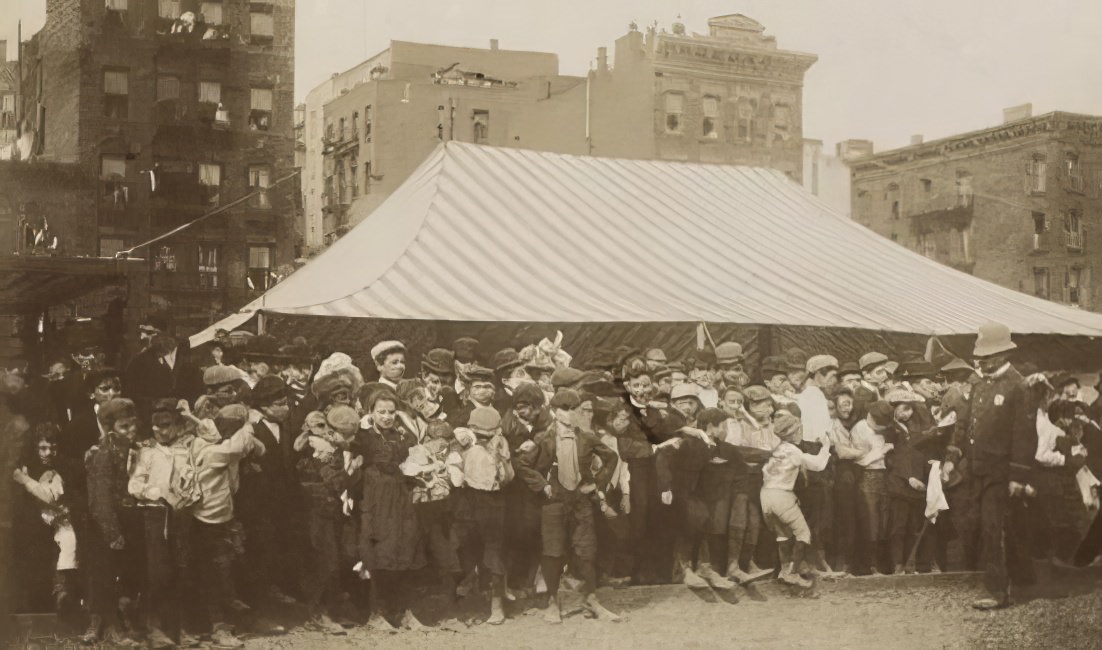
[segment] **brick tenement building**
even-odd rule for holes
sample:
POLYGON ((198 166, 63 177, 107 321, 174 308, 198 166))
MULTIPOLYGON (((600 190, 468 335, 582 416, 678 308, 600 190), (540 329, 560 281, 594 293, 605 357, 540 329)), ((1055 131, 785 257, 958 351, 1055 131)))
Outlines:
POLYGON ((878 233, 931 258, 1001 285, 1055 301, 1097 310, 1102 307, 1102 294, 1092 279, 1102 264, 1102 117, 1057 112, 1030 118, 1028 107, 1019 107, 1003 125, 928 142, 916 137, 913 145, 851 160, 853 219, 878 233))
POLYGON ((590 136, 592 155, 761 166, 779 169, 800 182, 803 171, 802 89, 805 72, 816 62, 817 56, 778 49, 775 37, 765 35, 763 25, 745 16, 735 14, 709 19, 709 34, 687 34, 684 25, 674 24, 671 33, 648 27, 645 35, 634 27, 615 42, 614 68, 609 66, 604 48, 600 49, 593 79, 590 136))
POLYGON ((552 53, 502 50, 494 40, 487 49, 391 41, 389 48, 349 71, 332 78, 307 95, 306 154, 304 178, 307 244, 325 245, 348 230, 393 192, 441 141, 452 140, 565 153, 585 153, 586 78, 558 75, 558 56, 552 53), (319 113, 315 106, 328 96, 319 113))
POLYGON ((29 45, 26 78, 37 77, 35 96, 25 95, 35 134, 32 159, 76 164, 97 181, 97 205, 85 218, 95 224, 93 253, 108 257, 221 207, 226 211, 135 255, 149 258, 150 300, 134 307, 171 310, 179 334, 196 330, 255 296, 272 282, 281 266, 291 263, 294 243, 292 182, 264 190, 293 172, 293 80, 294 0, 48 0, 46 24, 29 45), (239 205, 232 202, 255 191, 256 195, 239 205))

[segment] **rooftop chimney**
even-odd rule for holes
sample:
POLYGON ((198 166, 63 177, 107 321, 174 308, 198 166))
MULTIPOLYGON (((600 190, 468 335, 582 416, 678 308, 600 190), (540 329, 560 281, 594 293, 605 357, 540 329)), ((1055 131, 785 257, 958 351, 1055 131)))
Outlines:
POLYGON ((598 72, 608 72, 608 66, 607 47, 598 47, 597 68, 598 72))
POLYGON ((921 133, 916 135, 912 135, 910 139, 910 145, 918 145, 922 144, 924 140, 924 137, 921 133))
POLYGON ((499 43, 498 39, 490 39, 490 50, 493 51, 497 51, 499 48, 499 43))
POLYGON ((836 148, 837 157, 845 161, 852 160, 863 156, 872 155, 874 152, 874 144, 871 140, 857 139, 848 139, 837 143, 836 148))
POLYGON ((1004 124, 1020 120, 1027 119, 1032 117, 1032 103, 1026 103, 1017 106, 1009 107, 1003 109, 1003 116, 1004 124))

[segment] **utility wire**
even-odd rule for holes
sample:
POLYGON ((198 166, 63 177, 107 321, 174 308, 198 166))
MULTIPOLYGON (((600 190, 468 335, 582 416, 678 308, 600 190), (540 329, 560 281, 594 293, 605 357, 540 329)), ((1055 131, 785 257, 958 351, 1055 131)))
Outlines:
POLYGON ((187 223, 181 225, 148 241, 136 245, 126 250, 117 252, 116 258, 123 259, 128 258, 135 250, 146 247, 173 236, 186 229, 200 222, 217 215, 256 196, 260 195, 288 180, 300 174, 298 170, 273 182, 265 188, 261 188, 227 204, 219 207, 187 223))

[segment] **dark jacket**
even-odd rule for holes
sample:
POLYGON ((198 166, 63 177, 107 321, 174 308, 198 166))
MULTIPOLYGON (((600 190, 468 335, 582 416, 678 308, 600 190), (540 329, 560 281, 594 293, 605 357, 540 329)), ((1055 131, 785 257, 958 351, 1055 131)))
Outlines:
POLYGON ((133 505, 134 499, 128 493, 127 488, 129 476, 127 467, 130 451, 128 443, 118 440, 116 436, 109 434, 105 440, 90 449, 86 458, 88 500, 90 517, 105 542, 109 543, 123 536, 123 529, 120 520, 120 511, 124 506, 133 505))
MULTIPOLYGON (((606 491, 619 459, 616 452, 602 443, 596 434, 575 429, 576 445, 580 476, 579 486, 589 483, 594 483, 599 491, 606 491), (601 459, 600 468, 595 476, 592 471, 594 457, 601 459)), ((556 432, 553 426, 535 438, 535 447, 519 456, 516 466, 519 476, 532 492, 542 492, 549 483, 549 475, 556 462, 556 432)), ((555 490, 561 489, 557 481, 550 482, 555 490)), ((553 494, 552 499, 561 498, 560 494, 553 494)))
POLYGON ((1026 484, 1036 451, 1037 437, 1033 415, 1028 408, 1028 391, 1024 379, 1016 369, 1010 367, 1000 375, 981 378, 973 387, 970 402, 970 409, 966 419, 959 421, 954 437, 955 445, 969 461, 972 474, 986 476, 999 480, 1004 478, 1026 484))
POLYGON ((917 490, 910 486, 909 479, 915 478, 926 484, 929 478, 930 461, 940 456, 939 442, 941 442, 940 431, 935 427, 922 430, 912 425, 911 430, 894 425, 882 434, 887 442, 895 445, 885 458, 886 471, 886 488, 889 495, 915 501, 926 501, 926 490, 917 490))

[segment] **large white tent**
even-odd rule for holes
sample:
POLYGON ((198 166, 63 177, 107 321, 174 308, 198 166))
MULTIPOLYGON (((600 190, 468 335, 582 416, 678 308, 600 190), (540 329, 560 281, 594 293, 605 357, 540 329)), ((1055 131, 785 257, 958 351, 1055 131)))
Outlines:
POLYGON ((705 322, 856 329, 934 335, 973 333, 984 321, 1001 321, 1018 334, 1102 335, 1102 315, 1034 298, 941 265, 883 238, 835 212, 778 171, 760 168, 574 156, 451 142, 440 145, 393 195, 329 249, 240 311, 191 338, 193 346, 208 342, 217 328, 234 329, 260 313, 438 321, 600 323, 705 322))

